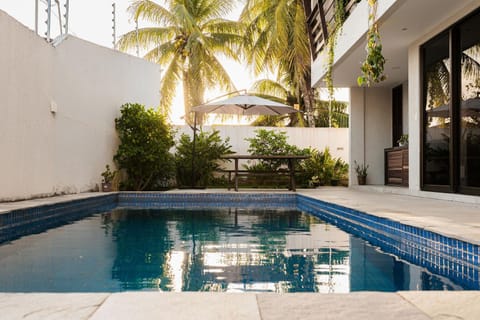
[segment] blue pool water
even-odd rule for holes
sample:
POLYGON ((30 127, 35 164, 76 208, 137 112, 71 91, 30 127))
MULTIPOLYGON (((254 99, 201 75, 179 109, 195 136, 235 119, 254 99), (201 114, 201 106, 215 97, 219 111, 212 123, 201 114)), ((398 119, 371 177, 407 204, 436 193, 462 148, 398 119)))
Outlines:
POLYGON ((3 243, 0 247, 0 292, 114 292, 128 290, 262 292, 332 292, 420 290, 459 290, 468 288, 449 279, 385 253, 367 242, 309 214, 293 209, 234 209, 230 208, 192 209, 167 208, 161 209, 118 209, 97 213, 58 227, 3 243))

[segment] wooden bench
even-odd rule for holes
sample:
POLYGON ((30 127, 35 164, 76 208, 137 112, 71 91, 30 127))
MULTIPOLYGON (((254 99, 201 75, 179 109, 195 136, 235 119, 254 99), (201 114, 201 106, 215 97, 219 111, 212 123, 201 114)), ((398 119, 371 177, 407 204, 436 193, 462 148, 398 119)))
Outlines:
POLYGON ((238 191, 238 182, 240 176, 251 175, 255 176, 268 175, 289 175, 289 184, 288 189, 296 192, 295 179, 295 161, 309 158, 309 156, 289 155, 240 155, 235 154, 221 157, 225 159, 234 160, 235 166, 233 170, 226 170, 227 173, 229 173, 229 187, 232 180, 232 174, 234 174, 234 187, 235 191, 238 191), (284 170, 272 171, 268 172, 260 171, 253 171, 243 170, 239 169, 239 159, 246 160, 286 160, 288 164, 288 169, 284 170))
MULTIPOLYGON (((229 191, 232 187, 235 188, 235 176, 237 176, 240 183, 242 177, 247 178, 243 182, 247 184, 249 182, 248 178, 252 178, 261 177, 272 178, 268 180, 261 181, 268 185, 269 183, 271 184, 284 182, 289 183, 290 176, 290 172, 288 170, 270 171, 261 171, 243 170, 225 169, 221 169, 216 172, 227 174, 228 180, 228 189, 229 191)), ((252 181, 252 184, 254 184, 258 181, 252 181)))

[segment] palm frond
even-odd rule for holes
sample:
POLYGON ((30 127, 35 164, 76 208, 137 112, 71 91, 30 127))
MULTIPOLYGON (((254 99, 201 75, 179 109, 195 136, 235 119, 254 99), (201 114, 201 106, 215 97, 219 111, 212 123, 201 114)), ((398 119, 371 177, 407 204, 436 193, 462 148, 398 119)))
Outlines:
POLYGON ((170 28, 147 27, 149 28, 142 28, 138 29, 138 32, 134 30, 127 33, 122 36, 117 43, 119 50, 124 51, 135 48, 137 44, 143 49, 148 49, 161 43, 169 40, 174 37, 175 33, 175 29, 170 28))
POLYGON ((472 53, 468 51, 464 51, 462 54, 461 60, 462 68, 462 73, 464 77, 471 78, 480 78, 480 61, 478 61, 474 58, 472 53))
POLYGON ((182 77, 181 71, 182 73, 181 59, 172 59, 171 62, 164 72, 163 75, 160 86, 160 96, 161 94, 160 102, 160 106, 164 111, 169 111, 176 93, 176 88, 178 83, 182 77))
POLYGON ((175 46, 173 42, 167 42, 153 48, 145 54, 144 58, 149 61, 154 62, 160 65, 165 65, 169 63, 175 56, 177 52, 177 48, 175 46))
POLYGON ((251 88, 251 90, 264 94, 268 94, 271 97, 276 97, 282 99, 284 103, 285 102, 287 98, 288 94, 288 90, 278 82, 268 79, 261 79, 259 80, 255 81, 251 88))
POLYGON ((162 6, 152 1, 148 0, 139 0, 134 2, 129 6, 128 10, 135 21, 143 20, 157 24, 162 25, 175 25, 176 20, 174 15, 168 10, 162 6))

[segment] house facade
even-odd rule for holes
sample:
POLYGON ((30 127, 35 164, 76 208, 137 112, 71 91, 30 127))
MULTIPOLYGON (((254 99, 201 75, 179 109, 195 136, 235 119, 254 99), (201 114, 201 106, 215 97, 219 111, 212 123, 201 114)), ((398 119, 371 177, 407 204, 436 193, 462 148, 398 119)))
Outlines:
MULTIPOLYGON (((387 79, 367 87, 358 87, 357 78, 361 73, 360 68, 366 56, 366 36, 369 26, 368 16, 371 10, 367 0, 343 1, 347 16, 338 34, 334 52, 332 75, 334 87, 350 87, 350 185, 355 186, 357 182, 353 163, 369 164, 367 184, 404 193, 441 198, 478 201, 480 193, 480 0, 377 0, 376 17, 383 47, 382 53, 386 60, 384 71, 387 79), (397 141, 407 133, 409 140, 408 147, 398 147, 397 141), (384 185, 395 185, 401 188, 385 188, 384 185)), ((327 42, 333 28, 336 0, 304 0, 305 8, 308 18, 313 57, 312 68, 312 86, 324 88, 327 71, 328 51, 327 42)))

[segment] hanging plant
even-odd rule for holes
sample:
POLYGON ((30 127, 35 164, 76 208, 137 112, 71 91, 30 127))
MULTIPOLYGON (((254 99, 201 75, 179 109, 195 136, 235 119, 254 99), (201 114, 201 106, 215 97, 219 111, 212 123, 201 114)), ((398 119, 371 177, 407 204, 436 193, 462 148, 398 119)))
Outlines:
POLYGON ((336 43, 337 33, 335 30, 331 35, 328 42, 328 49, 327 66, 327 70, 325 76, 325 81, 329 96, 329 100, 333 99, 334 95, 333 79, 332 75, 334 59, 334 54, 336 43))
POLYGON ((369 17, 369 29, 367 33, 367 43, 366 48, 367 54, 366 58, 361 67, 362 75, 357 78, 357 82, 360 87, 364 85, 369 86, 373 83, 378 83, 385 80, 384 69, 385 59, 382 54, 382 47, 378 27, 376 20, 377 0, 368 0, 370 10, 369 17))

